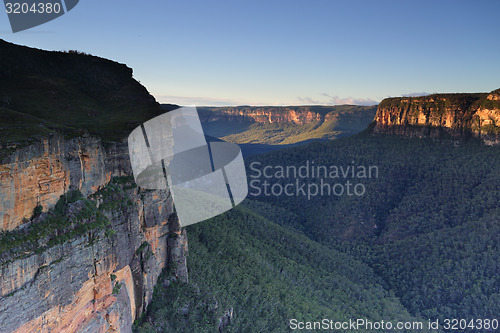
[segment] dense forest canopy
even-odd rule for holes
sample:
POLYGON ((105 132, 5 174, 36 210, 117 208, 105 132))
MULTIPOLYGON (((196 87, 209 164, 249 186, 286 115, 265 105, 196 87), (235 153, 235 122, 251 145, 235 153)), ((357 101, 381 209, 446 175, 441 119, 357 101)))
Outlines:
MULTIPOLYGON (((136 328, 140 332, 150 332, 159 327, 167 327, 173 331, 182 331, 187 327, 208 332, 229 307, 233 307, 235 314, 227 332, 257 330, 285 332, 291 318, 304 319, 365 317, 373 320, 382 319, 423 321, 450 318, 495 318, 500 312, 500 220, 500 148, 486 146, 475 140, 457 142, 370 135, 363 133, 357 136, 254 156, 246 161, 248 174, 250 163, 259 162, 261 166, 299 166, 312 161, 319 165, 347 166, 351 165, 378 166, 379 177, 357 179, 367 188, 363 196, 347 196, 318 195, 309 199, 299 196, 266 196, 250 197, 238 208, 214 219, 189 227, 191 284, 187 286, 175 284, 158 288, 154 304, 136 328), (177 308, 188 305, 191 314, 181 316, 177 308), (174 325, 179 319, 188 325, 181 329, 174 325)), ((270 181, 284 185, 291 179, 275 177, 270 181)), ((320 179, 309 177, 303 181, 314 182, 320 179)))

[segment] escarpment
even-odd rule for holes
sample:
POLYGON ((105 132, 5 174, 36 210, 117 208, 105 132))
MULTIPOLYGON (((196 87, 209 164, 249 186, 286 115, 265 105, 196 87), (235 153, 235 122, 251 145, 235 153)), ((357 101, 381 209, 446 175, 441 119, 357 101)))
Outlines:
POLYGON ((490 93, 458 94, 436 94, 419 97, 409 97, 389 98, 384 100, 379 104, 375 119, 374 133, 396 134, 420 137, 432 137, 437 138, 446 136, 451 137, 479 137, 487 144, 500 144, 500 88, 490 93))
POLYGON ((199 115, 206 135, 219 138, 230 142, 247 145, 244 152, 249 154, 268 149, 273 146, 280 145, 298 144, 315 140, 329 140, 361 132, 371 123, 376 112, 376 106, 335 105, 337 106, 299 106, 277 107, 273 106, 251 107, 247 106, 229 107, 206 107, 198 108, 199 115), (258 145, 266 145, 257 149, 258 145))
POLYGON ((67 141, 59 137, 53 137, 23 149, 24 154, 14 153, 3 167, 10 169, 2 173, 3 184, 1 199, 4 208, 10 201, 14 203, 8 225, 12 230, 2 234, 0 240, 0 321, 2 328, 10 332, 72 332, 81 330, 94 332, 115 330, 123 332, 130 331, 132 322, 147 309, 159 274, 170 263, 175 263, 173 274, 187 282, 186 252, 187 248, 186 234, 179 227, 170 193, 166 191, 149 191, 138 189, 130 175, 126 144, 112 144, 106 149, 96 138, 80 138, 67 141), (33 204, 32 200, 45 208, 33 219, 25 218, 33 204), (77 199, 67 199, 73 193, 78 193, 77 199), (10 186, 17 182, 18 186, 10 186))
POLYGON ((35 208, 39 206, 44 210, 54 206, 61 195, 71 190, 79 190, 85 195, 89 195, 109 182, 112 176, 122 176, 128 171, 125 165, 126 156, 124 151, 108 159, 107 154, 99 139, 88 137, 80 137, 69 140, 57 135, 47 138, 43 138, 39 143, 17 150, 5 159, 0 165, 0 230, 11 230, 17 228, 32 216, 35 208), (119 159, 114 162, 110 159, 119 159))
POLYGON ((76 52, 49 52, 19 46, 0 40, 0 332, 131 332, 132 322, 147 310, 158 277, 164 268, 169 267, 169 272, 183 282, 188 280, 186 263, 187 239, 174 212, 172 198, 168 190, 151 191, 138 188, 133 181, 126 140, 130 131, 144 122, 164 112, 143 86, 133 79, 131 69, 122 64, 76 52))
POLYGON ((230 108, 210 108, 207 113, 206 111, 204 120, 209 122, 222 119, 234 122, 253 121, 263 123, 292 123, 301 125, 307 123, 317 121, 322 121, 325 117, 321 113, 313 111, 309 108, 305 107, 234 107, 230 108))
POLYGON ((344 105, 339 106, 305 106, 273 107, 269 106, 259 107, 222 107, 200 108, 199 111, 202 122, 213 122, 223 120, 235 123, 247 122, 268 123, 290 123, 300 125, 317 122, 341 122, 347 126, 356 126, 361 124, 366 125, 366 120, 370 121, 375 113, 375 108, 371 107, 344 105))

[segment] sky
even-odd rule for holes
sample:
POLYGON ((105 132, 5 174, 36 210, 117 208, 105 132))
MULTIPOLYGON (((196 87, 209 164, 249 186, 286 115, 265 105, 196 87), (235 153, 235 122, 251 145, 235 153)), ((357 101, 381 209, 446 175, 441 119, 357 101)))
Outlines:
POLYGON ((459 1, 421 1, 251 0, 199 0, 195 1, 145 0, 82 0, 73 10, 55 20, 23 32, 12 33, 6 13, 0 11, 0 38, 13 43, 49 50, 77 50, 124 63, 134 69, 134 77, 142 83, 159 102, 186 105, 269 105, 354 104, 373 105, 390 96, 414 95, 438 92, 488 92, 500 87, 500 0, 459 1))

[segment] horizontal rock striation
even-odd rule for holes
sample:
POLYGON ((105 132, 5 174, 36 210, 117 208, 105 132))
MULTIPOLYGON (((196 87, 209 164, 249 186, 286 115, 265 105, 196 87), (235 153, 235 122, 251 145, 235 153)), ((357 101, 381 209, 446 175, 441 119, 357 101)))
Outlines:
MULTIPOLYGON (((183 281, 187 281, 187 268, 186 263, 187 239, 173 211, 173 202, 169 191, 153 191, 139 190, 130 177, 119 177, 128 181, 121 187, 114 182, 115 177, 132 174, 126 143, 103 143, 98 139, 87 136, 70 139, 55 135, 38 143, 17 150, 5 159, 0 167, 0 208, 4 230, 27 231, 36 223, 53 215, 53 208, 65 192, 78 190, 101 210, 110 224, 107 228, 96 228, 74 235, 65 230, 71 237, 61 244, 51 244, 49 234, 47 239, 37 239, 40 248, 15 249, 0 255, 0 327, 7 332, 73 332, 77 331, 98 332, 131 332, 131 323, 147 309, 159 274, 171 263, 173 274, 183 281), (33 220, 29 219, 37 205, 44 206, 44 212, 33 220)), ((75 215, 75 223, 95 224, 97 215, 82 222, 79 214, 84 204, 79 201, 66 208, 65 215, 75 215)))
POLYGON ((211 114, 207 114, 207 117, 205 121, 214 121, 223 119, 233 122, 253 121, 263 123, 292 123, 300 125, 316 121, 323 121, 325 117, 318 113, 305 109, 298 109, 287 107, 272 107, 256 108, 225 108, 211 109, 215 111, 211 114))
MULTIPOLYGON (((107 186, 89 197, 101 208, 110 223, 107 228, 94 229, 72 236, 68 241, 48 247, 41 241, 40 247, 34 251, 18 249, 10 258, 2 257, 0 264, 0 325, 5 332, 73 332, 77 331, 96 332, 130 332, 133 321, 144 312, 151 299, 157 279, 163 268, 172 263, 175 268, 172 273, 183 281, 187 281, 186 253, 187 245, 185 232, 181 232, 173 207, 172 199, 168 191, 145 191, 125 184, 118 197, 112 193, 119 187, 109 190, 107 186)), ((79 201, 67 207, 66 214, 72 212, 78 217, 79 201)), ((91 217, 83 223, 95 223, 95 218, 91 217)))
POLYGON ((436 94, 419 97, 411 97, 389 98, 384 100, 379 104, 375 119, 374 133, 397 134, 408 136, 441 138, 445 136, 452 137, 479 137, 487 144, 500 144, 500 88, 490 93, 460 94, 436 94))
POLYGON ((181 282, 188 279, 186 263, 187 239, 173 210, 173 202, 169 191, 151 191, 138 189, 133 181, 127 145, 124 140, 133 129, 148 120, 175 107, 162 110, 147 90, 134 79, 132 70, 123 64, 77 52, 49 52, 16 45, 0 40, 0 332, 131 332, 132 322, 145 311, 152 298, 153 289, 164 267, 181 282))
POLYGON ((0 163, 0 230, 13 230, 28 220, 33 214, 35 207, 42 206, 45 211, 56 203, 60 196, 70 190, 79 189, 85 196, 93 193, 109 182, 112 177, 130 173, 130 165, 128 161, 128 152, 124 144, 109 144, 107 150, 98 139, 86 136, 66 140, 61 136, 55 135, 49 138, 44 138, 39 143, 25 147, 15 151, 0 163))
POLYGON ((301 125, 316 122, 340 121, 351 122, 354 124, 365 123, 364 118, 372 119, 375 112, 375 107, 347 106, 301 106, 279 107, 235 107, 199 108, 200 117, 203 122, 226 121, 239 123, 244 122, 273 123, 291 123, 301 125))

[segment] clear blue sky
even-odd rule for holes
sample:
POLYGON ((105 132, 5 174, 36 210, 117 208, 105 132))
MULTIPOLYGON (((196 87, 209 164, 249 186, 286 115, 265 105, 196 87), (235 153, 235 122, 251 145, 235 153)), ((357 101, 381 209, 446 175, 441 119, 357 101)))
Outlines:
POLYGON ((66 50, 75 49, 125 63, 134 69, 134 76, 161 102, 203 105, 279 105, 356 103, 373 104, 386 97, 417 93, 490 91, 500 87, 500 1, 439 1, 398 1, 270 0, 210 0, 188 1, 153 0, 141 1, 119 0, 81 0, 79 4, 67 14, 49 23, 24 32, 12 34, 5 11, 0 13, 0 37, 10 42, 50 50, 66 50))

